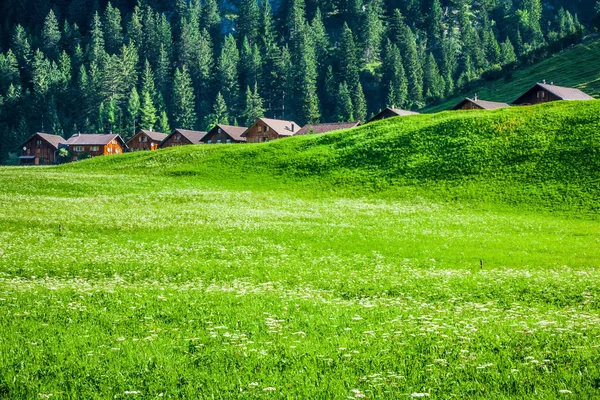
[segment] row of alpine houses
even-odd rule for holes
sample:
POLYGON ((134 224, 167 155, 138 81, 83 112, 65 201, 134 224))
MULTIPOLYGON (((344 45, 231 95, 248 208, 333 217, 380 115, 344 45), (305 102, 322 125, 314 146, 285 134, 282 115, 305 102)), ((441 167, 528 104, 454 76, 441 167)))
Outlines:
POLYGON ((261 118, 249 128, 219 124, 215 125, 209 132, 180 129, 176 129, 170 134, 161 133, 150 130, 140 130, 126 143, 119 134, 84 134, 78 133, 67 139, 57 135, 42 133, 37 133, 30 137, 22 146, 20 161, 21 165, 51 165, 63 162, 76 161, 96 156, 118 154, 126 152, 149 151, 176 146, 202 144, 260 143, 291 136, 331 132, 337 130, 353 128, 360 125, 361 121, 353 122, 310 124, 301 127, 293 121, 261 118))
MULTIPOLYGON (((75 161, 86 158, 102 155, 118 154, 128 151, 156 150, 162 148, 185 145, 202 144, 257 143, 288 137, 313 133, 318 134, 359 126, 361 122, 310 124, 301 127, 293 121, 264 118, 259 118, 250 128, 218 124, 208 132, 176 129, 170 134, 160 133, 149 130, 141 130, 125 144, 119 134, 76 134, 67 140, 60 136, 42 133, 37 133, 27 140, 22 147, 21 164, 38 165, 51 165, 59 162, 75 161)), ((595 99, 578 89, 558 86, 544 81, 535 85, 511 104, 524 106, 562 100, 591 100, 595 99)), ((451 110, 490 110, 511 107, 506 103, 481 100, 475 94, 474 98, 466 98, 451 110)), ((370 119, 367 123, 391 117, 416 115, 416 112, 398 109, 393 106, 385 109, 370 119)))

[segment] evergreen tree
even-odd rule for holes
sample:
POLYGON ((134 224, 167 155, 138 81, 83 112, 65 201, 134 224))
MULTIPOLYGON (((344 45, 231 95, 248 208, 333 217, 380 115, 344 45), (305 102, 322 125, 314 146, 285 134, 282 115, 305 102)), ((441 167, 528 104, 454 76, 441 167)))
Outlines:
POLYGON ((352 97, 353 103, 353 116, 355 120, 364 121, 366 120, 367 110, 366 100, 364 94, 360 81, 356 86, 354 90, 353 99, 352 97))
POLYGON ((260 26, 259 20, 260 16, 260 12, 257 0, 241 0, 239 4, 239 14, 237 24, 237 30, 240 43, 241 44, 243 40, 248 40, 250 45, 256 44, 260 26))
POLYGON ((232 35, 228 35, 225 39, 225 42, 220 55, 217 67, 217 73, 218 87, 226 103, 231 109, 236 110, 237 108, 238 94, 238 71, 237 67, 239 62, 239 53, 234 39, 232 35))
MULTIPOLYGON (((127 106, 127 112, 129 120, 131 124, 131 129, 130 131, 134 136, 139 125, 137 123, 141 105, 140 104, 140 99, 136 88, 133 88, 130 95, 127 106)), ((142 124, 142 128, 145 129, 143 126, 142 124)))
POLYGON ((19 24, 15 26, 15 28, 11 40, 11 45, 10 47, 16 56, 19 64, 21 68, 28 69, 30 66, 32 56, 32 52, 30 44, 25 31, 23 27, 19 24))
POLYGON ((202 10, 202 27, 207 30, 211 38, 212 43, 216 44, 220 43, 221 18, 219 15, 218 5, 216 0, 206 0, 204 6, 202 10))
POLYGON ((431 49, 436 49, 440 44, 440 42, 443 36, 442 9, 441 5, 440 0, 427 0, 431 4, 428 8, 429 12, 426 19, 426 30, 428 35, 429 47, 431 49))
POLYGON ((426 98, 431 101, 435 101, 439 100, 444 95, 445 89, 444 81, 440 74, 438 66, 432 53, 429 53, 426 64, 424 74, 424 87, 426 98))
POLYGON ((501 63, 502 65, 506 65, 517 61, 517 56, 516 58, 515 50, 509 38, 507 36, 506 41, 502 43, 501 48, 501 63))
POLYGON ((317 73, 314 46, 308 24, 298 36, 298 46, 296 56, 294 63, 295 69, 293 73, 295 83, 293 93, 296 100, 295 113, 291 114, 303 123, 318 123, 320 115, 318 98, 317 93, 317 73))
POLYGON ((396 43, 403 58, 403 63, 408 83, 409 99, 410 104, 416 106, 420 106, 422 101, 423 87, 423 75, 422 64, 419 58, 415 36, 410 28, 405 23, 403 17, 397 9, 393 15, 392 36, 392 42, 396 43))
POLYGON ((363 57, 366 63, 369 63, 375 61, 379 55, 382 39, 385 32, 383 21, 383 6, 381 0, 370 0, 369 4, 366 7, 366 14, 361 25, 360 34, 363 51, 363 57))
MULTIPOLYGON (((142 129, 153 130, 155 124, 158 118, 156 114, 157 112, 149 92, 143 90, 140 111, 140 124, 142 129)), ((188 126, 187 124, 182 126, 188 126)))
POLYGON ((170 127, 167 112, 163 110, 160 113, 158 121, 157 131, 164 133, 170 133, 170 127))
POLYGON ((338 122, 347 122, 354 121, 353 108, 352 100, 346 82, 342 82, 339 86, 336 101, 336 114, 338 122))
POLYGON ((207 130, 209 130, 214 126, 218 124, 222 124, 227 125, 229 124, 229 116, 227 106, 224 98, 219 91, 216 97, 213 107, 213 112, 209 118, 209 122, 207 130))
POLYGON ((131 16, 131 18, 127 26, 127 34, 129 41, 134 43, 137 48, 141 48, 143 44, 143 38, 141 16, 140 8, 136 6, 131 16))
POLYGON ((342 34, 338 58, 340 65, 339 72, 340 80, 345 80, 350 91, 353 92, 359 83, 359 68, 357 48, 356 48, 353 34, 347 24, 345 23, 342 29, 342 34))
POLYGON ((106 48, 109 54, 115 54, 120 50, 123 40, 121 21, 121 14, 119 9, 112 6, 110 0, 105 8, 103 25, 106 48))
POLYGON ((61 33, 58 22, 53 10, 51 9, 46 18, 44 24, 42 32, 42 37, 44 50, 47 56, 53 59, 57 59, 59 55, 60 51, 59 45, 61 38, 61 33))
POLYGON ((402 108, 408 106, 408 87, 400 53, 397 46, 388 41, 385 48, 382 64, 382 80, 384 92, 381 98, 385 98, 387 103, 385 106, 390 106, 402 108))
POLYGON ((196 123, 195 102, 195 96, 193 91, 191 78, 185 65, 181 70, 178 67, 175 71, 173 83, 172 107, 173 119, 174 125, 179 128, 189 129, 193 129, 196 123))
POLYGON ((94 16, 91 30, 90 34, 91 36, 87 52, 89 61, 97 64, 101 62, 104 58, 106 54, 105 51, 105 44, 101 20, 97 12, 94 16))
POLYGON ((243 123, 247 126, 251 126, 260 118, 264 117, 264 112, 263 103, 261 98, 258 92, 258 87, 256 83, 252 92, 249 86, 247 87, 246 94, 246 102, 244 111, 243 115, 243 123))

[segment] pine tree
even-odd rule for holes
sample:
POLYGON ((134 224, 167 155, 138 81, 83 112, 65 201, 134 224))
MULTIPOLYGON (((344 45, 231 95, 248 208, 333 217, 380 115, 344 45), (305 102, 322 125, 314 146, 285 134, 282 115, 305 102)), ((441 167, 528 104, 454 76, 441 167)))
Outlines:
POLYGON ((145 60, 144 69, 141 79, 141 89, 142 97, 146 93, 148 93, 150 97, 153 101, 157 99, 157 91, 156 93, 154 74, 151 66, 148 60, 145 60))
POLYGON ((158 121, 157 131, 164 133, 169 133, 170 131, 169 121, 168 119, 167 112, 163 110, 160 113, 158 121))
POLYGON ((353 92, 359 83, 359 66, 357 49, 355 45, 353 33, 345 22, 342 31, 342 36, 339 51, 338 59, 340 64, 339 73, 341 80, 345 80, 350 91, 353 92))
POLYGON ((106 55, 105 48, 105 44, 101 20, 97 12, 94 16, 91 31, 90 33, 91 37, 88 47, 87 52, 89 61, 98 64, 104 59, 106 55))
MULTIPOLYGON (((140 111, 140 124, 143 129, 153 130, 155 124, 158 118, 156 114, 157 111, 154 105, 151 97, 149 91, 143 91, 142 96, 140 111)), ((182 126, 187 126, 186 124, 182 126)))
POLYGON ((516 58, 515 50, 509 38, 507 37, 505 41, 502 43, 501 48, 501 65, 505 65, 513 63, 517 61, 517 56, 516 58))
POLYGON ((121 14, 119 9, 112 6, 110 1, 109 1, 105 10, 103 24, 104 36, 106 44, 106 48, 109 54, 115 54, 120 50, 123 40, 121 21, 121 14))
POLYGON ((138 6, 135 6, 131 18, 127 26, 127 34, 129 41, 134 43, 137 48, 141 48, 143 44, 143 36, 142 29, 141 14, 140 10, 138 6))
POLYGON ((408 83, 409 97, 410 104, 419 106, 422 102, 423 86, 423 74, 422 65, 419 58, 415 36, 410 28, 406 24, 399 10, 394 11, 391 35, 392 42, 397 44, 403 59, 403 63, 408 83))
POLYGON ((246 92, 246 103, 243 115, 243 123, 247 126, 251 126, 260 118, 264 117, 264 112, 263 103, 261 98, 258 92, 258 87, 256 83, 252 92, 248 85, 246 92))
POLYGON ((401 56, 397 46, 393 44, 388 40, 384 50, 382 65, 382 87, 385 91, 381 96, 387 100, 385 106, 399 107, 402 108, 408 106, 408 88, 404 69, 401 56))
POLYGON ((133 88, 130 95, 127 106, 127 112, 129 120, 131 124, 131 128, 130 132, 134 135, 136 134, 136 130, 138 126, 137 122, 140 111, 140 99, 137 90, 133 88))
POLYGON ((359 32, 361 39, 364 61, 368 63, 375 61, 378 57, 380 51, 381 43, 385 30, 383 23, 383 6, 381 0, 370 0, 369 4, 366 7, 366 14, 364 18, 359 32))
POLYGON ((61 38, 61 34, 58 22, 53 10, 51 9, 45 20, 42 32, 42 37, 45 54, 52 59, 57 59, 60 52, 59 45, 61 38))
POLYGON ((195 102, 195 96, 193 92, 191 77, 190 76, 186 66, 181 69, 177 68, 174 75, 173 82, 172 109, 174 125, 179 128, 189 129, 193 129, 196 123, 195 102))
POLYGON ((352 100, 353 100, 353 116, 355 120, 366 121, 367 107, 366 101, 361 83, 359 82, 355 88, 352 100))
POLYGON ((239 4, 239 12, 237 24, 238 37, 240 44, 246 39, 250 45, 256 44, 259 31, 259 24, 260 12, 257 0, 241 0, 239 4))
POLYGON ((229 35, 225 38, 225 42, 220 55, 217 67, 217 74, 218 88, 229 107, 234 110, 237 110, 238 92, 238 71, 239 55, 235 41, 232 35, 229 35))
POLYGON ((444 81, 439 72, 438 66, 432 53, 429 53, 426 64, 424 74, 424 87, 426 98, 430 101, 436 101, 442 98, 445 91, 444 81))
POLYGON ((209 117, 209 121, 207 130, 210 130, 214 126, 218 124, 229 125, 229 118, 227 106, 225 100, 219 91, 216 97, 213 107, 213 113, 209 117))
POLYGON ((294 90, 292 92, 296 101, 295 108, 295 113, 291 114, 303 123, 318 123, 320 115, 318 98, 317 93, 317 73, 314 46, 310 32, 310 27, 307 23, 304 28, 297 37, 297 51, 294 55, 295 59, 293 62, 295 68, 293 72, 294 90))
POLYGON ((354 121, 352 100, 346 82, 342 82, 339 86, 336 101, 336 114, 338 122, 347 122, 354 121))
POLYGON ((15 28, 11 40, 11 44, 10 48, 15 54, 17 58, 19 65, 23 68, 28 69, 30 66, 32 56, 32 52, 30 44, 25 31, 23 27, 19 24, 15 26, 15 28))
POLYGON ((429 47, 430 49, 434 49, 438 47, 443 36, 442 12, 442 8, 440 0, 428 0, 431 6, 427 7, 429 12, 426 18, 426 30, 428 35, 429 47))
MULTIPOLYGON (((219 15, 218 5, 216 0, 206 0, 204 6, 202 10, 202 15, 201 19, 202 23, 202 27, 207 30, 211 38, 212 43, 216 45, 220 44, 221 24, 221 18, 219 15)), ((216 48, 215 51, 219 51, 216 48)))

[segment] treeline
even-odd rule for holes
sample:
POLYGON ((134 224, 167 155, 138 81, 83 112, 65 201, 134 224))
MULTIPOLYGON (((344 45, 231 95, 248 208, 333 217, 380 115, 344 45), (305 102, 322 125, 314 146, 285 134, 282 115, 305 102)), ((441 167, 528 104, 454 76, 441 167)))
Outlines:
MULTIPOLYGON (((259 116, 291 119, 301 124, 310 122, 362 120, 387 105, 416 109, 441 99, 488 72, 497 71, 545 45, 582 33, 585 28, 571 10, 543 5, 540 0, 482 0, 423 0, 288 0, 277 4, 268 1, 240 0, 236 4, 209 0, 143 1, 135 5, 125 1, 102 4, 85 0, 36 2, 36 8, 22 9, 7 0, 0 54, 0 161, 25 138, 37 130, 67 136, 77 132, 117 132, 128 138, 139 128, 168 132, 173 128, 206 129, 216 123, 248 125, 259 116), (42 20, 38 15, 45 6, 48 10, 42 20)), ((590 7, 591 2, 564 2, 565 7, 590 7)))

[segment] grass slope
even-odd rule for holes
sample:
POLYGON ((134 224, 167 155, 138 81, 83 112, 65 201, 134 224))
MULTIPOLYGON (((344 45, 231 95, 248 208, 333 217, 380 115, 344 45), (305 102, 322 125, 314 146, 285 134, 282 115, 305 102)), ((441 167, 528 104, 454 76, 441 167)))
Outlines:
POLYGON ((460 102, 465 97, 472 97, 476 92, 480 99, 510 103, 515 100, 522 94, 536 83, 544 81, 553 82, 557 85, 578 88, 596 98, 600 97, 600 54, 600 40, 595 40, 574 46, 537 64, 517 70, 506 79, 488 82, 484 82, 468 91, 449 98, 441 104, 429 107, 423 111, 430 113, 447 110, 460 102))
POLYGON ((600 389, 600 242, 596 209, 599 136, 597 103, 573 103, 495 112, 451 113, 385 121, 352 131, 283 140, 254 146, 190 146, 149 153, 112 156, 54 168, 0 168, 0 399, 208 398, 212 399, 307 398, 432 398, 515 399, 596 398, 600 389), (509 204, 512 196, 528 190, 537 196, 520 196, 516 207, 509 204), (481 196, 488 196, 484 207, 473 207, 481 196))
POLYGON ((537 209, 544 207, 556 210, 597 210, 600 185, 597 173, 600 169, 600 101, 584 102, 560 102, 533 107, 522 107, 486 112, 450 112, 384 120, 352 130, 325 135, 298 137, 260 145, 244 146, 198 146, 173 148, 153 153, 142 153, 100 158, 59 168, 66 171, 112 172, 172 176, 201 177, 203 181, 235 188, 242 186, 255 189, 280 189, 298 185, 321 192, 338 191, 345 194, 390 196, 394 198, 410 198, 418 194, 446 201, 454 199, 478 203, 509 204, 537 209))

